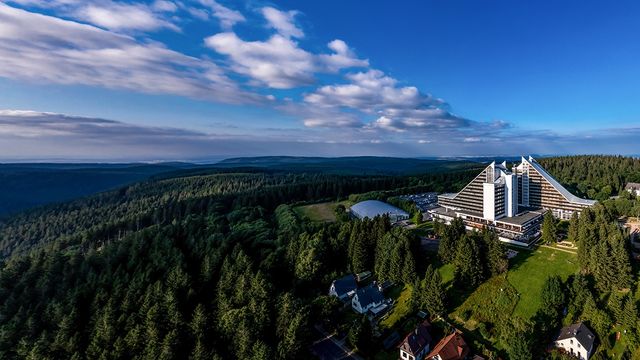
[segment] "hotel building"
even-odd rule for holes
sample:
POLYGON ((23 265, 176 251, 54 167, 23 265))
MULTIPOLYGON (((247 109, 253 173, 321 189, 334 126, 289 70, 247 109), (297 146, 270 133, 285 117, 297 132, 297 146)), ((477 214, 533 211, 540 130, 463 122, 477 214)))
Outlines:
POLYGON ((430 211, 431 215, 448 223, 456 217, 461 217, 468 229, 480 229, 486 226, 495 230, 498 234, 501 240, 522 245, 528 245, 538 240, 543 214, 550 210, 556 218, 568 220, 574 212, 580 212, 583 208, 592 206, 596 201, 579 198, 572 194, 550 175, 531 157, 527 158, 521 157, 521 163, 509 170, 506 163, 497 164, 493 162, 488 166, 472 181, 459 192, 438 195, 438 207, 430 211))

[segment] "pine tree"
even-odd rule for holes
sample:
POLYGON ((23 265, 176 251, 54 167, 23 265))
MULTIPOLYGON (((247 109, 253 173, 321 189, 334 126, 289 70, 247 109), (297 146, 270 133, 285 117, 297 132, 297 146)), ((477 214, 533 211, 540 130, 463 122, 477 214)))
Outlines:
POLYGON ((308 337, 308 331, 309 327, 308 320, 309 316, 307 310, 298 310, 290 316, 288 323, 277 348, 279 358, 284 359, 296 359, 301 358, 306 346, 306 341, 308 337))
POLYGON ((578 241, 579 235, 579 221, 578 212, 573 211, 570 221, 567 235, 569 240, 574 242, 574 243, 578 241))
POLYGON ((359 319, 354 321, 348 333, 347 337, 350 345, 358 349, 362 353, 366 354, 369 349, 369 345, 373 335, 371 325, 369 320, 365 314, 359 319))
POLYGON ((404 262, 404 253, 402 244, 396 244, 391 254, 389 272, 389 279, 394 281, 401 282, 403 278, 404 262))
POLYGON ((531 334, 514 334, 510 340, 508 349, 509 359, 514 360, 529 360, 533 358, 532 353, 531 334))
POLYGON ((557 241, 557 228, 556 221, 551 211, 547 211, 544 216, 543 220, 542 229, 542 239, 545 243, 549 244, 553 243, 557 241))
POLYGON ((455 267, 454 272, 454 278, 457 284, 458 284, 464 288, 471 289, 477 287, 484 279, 483 268, 481 262, 479 247, 475 239, 472 235, 463 235, 458 244, 454 263, 455 267))
POLYGON ((625 299, 617 292, 612 292, 609 296, 609 298, 607 302, 607 306, 610 312, 615 320, 618 324, 623 322, 623 307, 625 299))
POLYGON ((541 306, 543 309, 547 309, 551 310, 555 313, 560 311, 564 304, 565 300, 565 295, 563 289, 564 287, 561 278, 558 276, 551 276, 546 280, 542 290, 541 299, 541 306))
POLYGON ((455 259, 457 244, 462 236, 466 233, 464 222, 461 218, 454 218, 449 226, 443 225, 443 229, 442 233, 438 250, 438 254, 444 263, 451 263, 455 259))
POLYGON ((483 239, 485 243, 487 263, 488 263, 488 270, 492 277, 506 272, 508 269, 508 260, 505 248, 495 232, 484 229, 483 232, 483 239))
POLYGON ((620 231, 616 231, 612 236, 612 253, 611 251, 612 260, 615 266, 616 281, 615 282, 617 288, 620 289, 626 288, 630 286, 632 282, 632 270, 630 262, 629 253, 630 253, 627 247, 627 243, 620 231))
POLYGON ((624 303, 624 307, 622 311, 622 325, 628 329, 633 331, 636 328, 638 320, 638 314, 637 309, 634 298, 628 295, 624 303))
POLYGON ((422 306, 426 308, 431 315, 443 315, 445 308, 445 300, 446 292, 443 285, 441 276, 438 270, 429 265, 425 274, 425 276, 421 284, 421 290, 420 302, 422 306))

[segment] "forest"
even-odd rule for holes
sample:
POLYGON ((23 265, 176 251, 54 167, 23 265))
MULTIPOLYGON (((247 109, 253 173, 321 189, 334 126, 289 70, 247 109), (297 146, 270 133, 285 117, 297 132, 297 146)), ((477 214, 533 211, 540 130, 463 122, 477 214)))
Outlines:
MULTIPOLYGON (((342 198, 353 193, 376 191, 422 191, 436 187, 442 191, 463 185, 474 174, 464 171, 409 177, 373 177, 314 174, 216 174, 147 181, 65 204, 47 206, 22 213, 5 221, 0 229, 0 248, 4 256, 0 279, 0 357, 36 359, 177 359, 188 353, 192 359, 231 358, 297 358, 306 352, 311 325, 333 305, 325 295, 331 278, 347 271, 350 266, 372 266, 374 257, 367 242, 350 245, 344 239, 362 239, 362 232, 370 233, 368 224, 353 222, 317 225, 302 222, 287 204, 342 198), (349 250, 366 253, 356 262, 345 257, 349 250)), ((378 220, 380 231, 370 242, 392 233, 388 221, 378 220)), ((389 272, 389 277, 398 277, 399 271, 389 272)))
MULTIPOLYGON (((153 179, 70 202, 36 208, 13 216, 0 223, 0 359, 21 359, 296 359, 309 357, 313 325, 336 315, 341 305, 326 293, 332 280, 347 273, 372 270, 376 279, 411 285, 414 289, 409 305, 435 316, 450 313, 454 298, 502 275, 509 269, 504 246, 490 230, 468 235, 458 222, 448 226, 434 224, 443 241, 436 259, 424 257, 414 232, 391 226, 387 218, 356 220, 341 215, 336 222, 321 223, 302 220, 293 209, 295 205, 344 199, 358 193, 360 198, 388 198, 407 193, 457 191, 476 175, 476 169, 408 176, 361 176, 317 173, 229 172, 153 179), (455 286, 466 291, 448 293, 436 268, 441 263, 453 265, 455 286)), ((637 273, 631 266, 625 234, 612 225, 619 215, 630 214, 640 205, 630 194, 614 200, 608 200, 570 222, 567 233, 579 246, 580 275, 566 281, 551 278, 545 286, 544 305, 533 324, 517 323, 518 328, 529 329, 526 336, 509 338, 513 345, 502 354, 512 359, 530 359, 565 320, 584 319, 601 336, 614 324, 621 324, 638 339, 637 294, 637 273)), ((347 325, 349 342, 365 357, 373 356, 378 346, 370 343, 369 323, 358 319, 347 325)), ((595 159, 588 172, 618 167, 604 158, 595 159)), ((574 186, 593 190, 601 184, 587 179, 574 186)), ((566 181, 560 173, 571 165, 558 165, 551 173, 566 181)), ((621 191, 612 178, 603 185, 621 191)), ((571 158, 561 158, 557 164, 569 164, 571 158)), ((627 162, 627 158, 613 158, 612 162, 627 162)), ((495 324, 497 330, 514 324, 495 324)), ((577 178, 577 169, 565 172, 577 178)), ((620 176, 626 179, 635 175, 630 172, 620 176)))

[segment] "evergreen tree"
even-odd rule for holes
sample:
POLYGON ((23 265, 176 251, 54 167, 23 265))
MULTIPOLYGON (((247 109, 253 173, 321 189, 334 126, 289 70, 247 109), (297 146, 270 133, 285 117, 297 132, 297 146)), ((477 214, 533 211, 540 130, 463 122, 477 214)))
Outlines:
POLYGON ((529 360, 533 358, 532 353, 531 334, 514 334, 509 343, 508 351, 509 359, 514 360, 529 360))
POLYGON ((623 326, 632 331, 636 329, 638 321, 638 314, 636 305, 634 300, 631 296, 627 296, 624 303, 624 307, 622 311, 621 322, 623 326))
POLYGON ((446 292, 443 285, 441 276, 438 270, 434 269, 432 265, 429 265, 426 271, 425 276, 420 285, 420 304, 432 315, 442 315, 445 310, 445 304, 446 292))
POLYGON ((440 234, 440 242, 438 250, 438 254, 444 263, 452 263, 456 255, 456 250, 460 239, 466 232, 465 226, 463 220, 457 217, 451 221, 451 225, 442 225, 442 233, 440 234))
POLYGON ((570 221, 567 235, 569 240, 575 242, 577 242, 579 237, 579 217, 578 212, 573 211, 570 221))
POLYGON ((609 296, 609 298, 607 302, 607 306, 613 318, 619 324, 623 322, 623 307, 625 298, 621 296, 618 292, 612 292, 609 296))
POLYGON ((486 255, 489 273, 494 276, 504 273, 508 270, 508 259, 506 254, 506 250, 503 244, 499 239, 497 234, 493 231, 490 231, 485 228, 483 231, 483 239, 485 243, 486 255))
POLYGON ((553 243, 557 241, 557 228, 556 221, 551 211, 547 211, 544 216, 542 226, 542 239, 545 243, 549 244, 553 243))
POLYGON ((478 244, 473 235, 463 235, 457 247, 456 255, 454 261, 454 279, 457 284, 464 288, 471 289, 477 287, 484 279, 483 268, 481 263, 480 250, 478 244))
POLYGON ((373 334, 370 322, 366 315, 364 315, 358 319, 354 321, 348 333, 347 338, 351 346, 355 347, 357 349, 364 354, 367 354, 373 334))
POLYGON ((615 284, 618 289, 628 288, 632 282, 632 271, 629 254, 630 252, 627 246, 627 241, 619 230, 611 235, 612 249, 611 254, 613 263, 614 263, 616 279, 615 284))

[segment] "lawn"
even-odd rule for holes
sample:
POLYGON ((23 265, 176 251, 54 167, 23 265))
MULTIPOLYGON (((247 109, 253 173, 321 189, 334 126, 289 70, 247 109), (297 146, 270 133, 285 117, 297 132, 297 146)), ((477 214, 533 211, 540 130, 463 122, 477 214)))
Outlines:
POLYGON ((332 222, 336 221, 335 214, 335 210, 338 205, 341 204, 348 208, 353 204, 348 200, 338 202, 329 202, 307 205, 299 206, 294 208, 294 210, 299 216, 307 218, 312 221, 323 222, 332 222))
MULTIPOLYGON (((518 249, 519 254, 510 261, 510 268, 507 274, 491 278, 469 294, 460 289, 453 288, 449 285, 450 306, 454 306, 449 315, 449 319, 461 326, 470 340, 478 341, 499 351, 503 351, 506 347, 495 337, 500 331, 500 326, 508 326, 515 316, 528 319, 533 316, 540 306, 542 288, 547 277, 558 274, 564 281, 570 275, 578 272, 579 268, 576 255, 554 249, 542 247, 532 251, 518 249)), ((453 270, 452 265, 443 265, 439 269, 445 283, 452 284, 453 270)))
POLYGON ((569 276, 578 272, 579 268, 576 255, 561 251, 547 248, 541 247, 531 252, 521 250, 519 254, 510 261, 510 268, 507 274, 507 278, 510 284, 515 288, 519 295, 519 300, 514 310, 514 314, 526 319, 533 316, 540 306, 542 288, 546 279, 553 275, 558 275, 565 281, 569 276))
POLYGON ((465 323, 465 327, 469 330, 474 330, 479 323, 491 324, 502 323, 506 323, 518 301, 518 296, 514 287, 502 276, 497 276, 490 279, 481 285, 451 314, 452 318, 459 322, 465 323))
POLYGON ((443 284, 448 287, 450 285, 452 285, 454 277, 454 265, 452 264, 443 264, 438 270, 442 279, 443 284))
POLYGON ((389 315, 380 322, 380 326, 383 328, 392 328, 396 326, 399 322, 409 314, 409 302, 413 288, 407 284, 403 288, 397 287, 392 290, 389 294, 389 297, 395 300, 396 302, 393 308, 390 312, 389 315))

